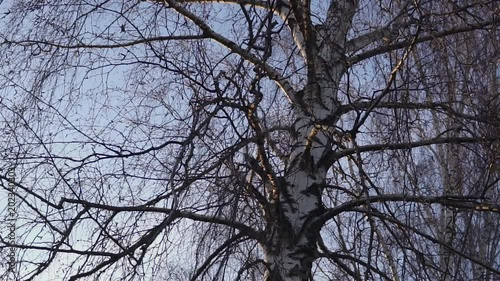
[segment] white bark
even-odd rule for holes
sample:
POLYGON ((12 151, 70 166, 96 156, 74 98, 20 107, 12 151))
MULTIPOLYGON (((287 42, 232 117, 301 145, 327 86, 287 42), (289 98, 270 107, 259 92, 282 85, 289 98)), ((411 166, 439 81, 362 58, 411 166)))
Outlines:
MULTIPOLYGON (((295 109, 295 120, 294 129, 296 137, 283 184, 280 188, 278 201, 275 203, 282 217, 276 219, 276 224, 268 232, 268 245, 263 245, 266 253, 265 259, 271 269, 266 276, 266 281, 288 280, 293 281, 304 281, 309 280, 312 264, 317 254, 316 246, 319 238, 319 228, 315 223, 316 218, 324 211, 321 196, 322 190, 325 184, 327 169, 325 160, 331 151, 329 132, 325 130, 323 124, 334 125, 338 120, 337 112, 339 105, 337 94, 340 80, 345 72, 345 67, 341 62, 341 58, 345 55, 342 50, 346 41, 346 34, 350 27, 352 18, 354 14, 356 1, 334 1, 329 10, 325 26, 317 27, 313 30, 316 40, 310 41, 305 50, 301 48, 301 53, 307 60, 310 80, 303 91, 298 105, 295 109)), ((294 35, 294 39, 299 45, 304 36, 300 37, 294 35)))

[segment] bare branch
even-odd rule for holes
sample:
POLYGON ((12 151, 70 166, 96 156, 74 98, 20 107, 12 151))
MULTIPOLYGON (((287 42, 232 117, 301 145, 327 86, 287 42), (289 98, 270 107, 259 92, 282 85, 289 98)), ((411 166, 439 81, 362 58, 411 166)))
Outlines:
POLYGON ((178 41, 195 40, 206 39, 207 37, 200 35, 171 35, 169 36, 160 36, 148 38, 145 38, 133 41, 129 41, 121 43, 92 44, 83 43, 77 44, 64 44, 55 42, 38 40, 24 40, 20 41, 5 39, 0 44, 14 44, 22 46, 46 46, 64 49, 109 49, 122 48, 129 47, 146 43, 150 43, 162 41, 178 41))
POLYGON ((396 202, 408 202, 426 204, 437 204, 456 208, 464 210, 475 211, 493 212, 500 213, 500 205, 489 202, 481 198, 466 196, 413 196, 398 194, 385 194, 383 195, 370 196, 340 204, 339 206, 326 210, 324 214, 319 217, 317 223, 322 224, 340 214, 341 213, 354 210, 358 207, 373 203, 396 202))
POLYGON ((118 212, 149 212, 166 214, 174 220, 180 218, 187 218, 196 221, 220 224, 235 228, 241 231, 245 234, 255 239, 260 239, 260 234, 255 230, 241 223, 214 216, 197 214, 190 212, 178 210, 173 210, 168 208, 164 208, 148 206, 116 206, 97 203, 90 202, 83 200, 64 198, 62 198, 57 207, 62 208, 65 203, 69 203, 81 205, 88 208, 93 208, 118 212))
POLYGON ((262 68, 267 73, 268 77, 276 82, 293 105, 294 104, 299 104, 299 100, 294 89, 286 78, 281 75, 278 71, 252 54, 243 49, 233 42, 212 29, 200 18, 185 8, 179 5, 177 1, 165 0, 166 3, 181 14, 195 23, 202 31, 204 36, 211 38, 255 65, 262 68))
MULTIPOLYGON (((433 40, 451 35, 456 34, 473 31, 475 30, 488 28, 498 24, 499 18, 493 18, 495 19, 488 20, 474 24, 456 27, 427 34, 420 35, 415 41, 415 43, 420 43, 433 40)), ((389 52, 394 50, 401 49, 412 45, 413 39, 406 40, 383 46, 378 47, 374 49, 366 51, 360 54, 349 57, 346 61, 350 64, 355 64, 361 61, 375 56, 381 54, 389 52)))
POLYGON ((391 150, 410 149, 425 146, 435 145, 442 144, 457 144, 476 143, 480 143, 496 141, 500 141, 500 136, 495 137, 438 137, 430 139, 411 142, 403 143, 395 143, 379 144, 365 145, 353 148, 346 149, 332 153, 331 157, 329 162, 333 163, 335 161, 343 157, 347 156, 352 155, 358 152, 361 153, 377 151, 391 150))

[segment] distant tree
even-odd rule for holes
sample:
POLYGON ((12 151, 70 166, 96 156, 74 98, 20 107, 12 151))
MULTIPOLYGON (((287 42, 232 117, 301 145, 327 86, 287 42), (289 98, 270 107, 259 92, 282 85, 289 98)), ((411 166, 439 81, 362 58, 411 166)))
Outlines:
MULTIPOLYGON (((407 139, 413 134, 417 134, 419 138, 427 138, 440 133, 449 137, 457 137, 463 134, 469 134, 489 136, 498 134, 498 99, 497 46, 498 42, 493 31, 451 35, 436 41, 426 42, 414 48, 411 61, 400 74, 401 85, 397 93, 407 99, 412 95, 406 88, 420 89, 420 95, 428 105, 441 108, 425 115, 417 114, 422 111, 395 110, 391 117, 391 123, 394 128, 385 138, 407 139), (408 124, 408 117, 413 121, 410 127, 408 124)), ((392 166, 392 172, 405 182, 409 192, 420 190, 425 193, 442 194, 446 196, 474 196, 479 198, 486 197, 498 202, 498 174, 495 167, 496 144, 487 142, 482 144, 450 144, 421 148, 418 152, 398 151, 392 155, 397 159, 392 166)), ((433 212, 430 216, 424 213, 417 218, 411 219, 427 225, 431 233, 437 233, 442 243, 438 255, 426 262, 440 266, 440 270, 433 280, 494 280, 495 276, 480 266, 481 262, 498 269, 498 242, 490 238, 497 235, 498 222, 486 213, 468 212, 448 206, 442 206, 438 220, 433 212), (460 254, 455 254, 451 247, 462 250, 460 254)), ((444 25, 459 25, 462 19, 454 20, 459 22, 443 22, 444 25)))
POLYGON ((362 280, 494 280, 500 277, 499 189, 500 151, 498 72, 499 7, 496 1, 281 1, 237 0, 205 1, 38 0, 1 2, 0 48, 1 178, 5 203, 14 202, 15 212, 5 204, 0 244, 2 259, 8 261, 10 253, 15 252, 15 263, 5 264, 1 280, 263 280, 267 281, 362 280))

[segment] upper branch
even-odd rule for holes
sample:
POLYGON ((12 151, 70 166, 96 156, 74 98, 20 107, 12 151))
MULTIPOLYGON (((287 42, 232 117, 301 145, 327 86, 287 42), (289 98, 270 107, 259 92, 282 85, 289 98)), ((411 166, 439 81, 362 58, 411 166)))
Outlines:
MULTIPOLYGON (((427 34, 421 35, 415 40, 411 39, 401 41, 391 44, 382 46, 369 50, 357 55, 351 57, 346 60, 350 64, 354 64, 361 61, 372 57, 381 54, 398 49, 404 48, 410 46, 411 44, 424 42, 444 37, 455 34, 472 31, 489 27, 499 23, 499 18, 496 17, 489 20, 484 21, 473 24, 464 25, 427 34)), ((369 39, 374 40, 373 38, 377 35, 379 36, 385 32, 383 28, 382 30, 373 32, 372 34, 365 35, 361 35, 358 39, 354 39, 350 41, 352 45, 362 45, 367 43, 365 41, 363 44, 359 43, 355 43, 355 41, 361 41, 365 40, 362 36, 368 37, 366 39, 367 41, 369 39)), ((356 49, 354 47, 353 51, 356 49)))
POLYGON ((310 28, 309 18, 303 18, 304 15, 308 16, 308 13, 302 11, 308 11, 308 7, 303 7, 297 8, 298 5, 291 5, 301 1, 292 1, 292 3, 286 0, 278 0, 274 1, 258 0, 180 0, 176 1, 154 0, 150 0, 148 1, 163 4, 168 3, 171 7, 173 3, 177 5, 184 3, 222 3, 244 5, 258 7, 269 11, 277 15, 286 23, 290 30, 295 43, 304 59, 307 58, 306 45, 306 40, 304 32, 310 28))
POLYGON ((346 149, 332 153, 329 159, 329 163, 332 163, 337 160, 343 157, 354 154, 359 152, 360 153, 373 151, 390 150, 408 149, 436 144, 445 144, 452 143, 456 144, 473 143, 496 141, 500 140, 500 136, 495 136, 491 137, 439 137, 423 140, 412 142, 398 143, 376 144, 367 145, 346 149))
POLYGON ((427 102, 419 103, 405 102, 401 103, 397 102, 382 102, 373 107, 373 102, 357 102, 349 104, 342 105, 339 110, 340 114, 342 114, 353 111, 365 111, 371 108, 398 109, 430 110, 446 113, 447 115, 465 119, 472 120, 484 123, 491 124, 496 124, 499 120, 485 118, 485 117, 463 113, 456 110, 449 103, 437 102, 427 102))
POLYGON ((329 209, 318 219, 318 223, 322 224, 343 212, 350 211, 357 207, 362 206, 368 203, 397 202, 409 202, 427 204, 439 204, 444 206, 453 207, 466 210, 494 212, 500 213, 500 206, 489 202, 485 202, 481 198, 462 196, 409 196, 401 194, 386 194, 384 195, 371 196, 367 198, 365 197, 347 202, 336 207, 329 209))
POLYGON ((144 38, 137 40, 120 43, 104 44, 87 44, 82 42, 78 44, 64 44, 55 42, 29 39, 19 41, 6 39, 4 38, 0 44, 14 44, 22 46, 39 46, 42 50, 41 46, 53 47, 63 49, 80 49, 84 48, 89 49, 105 49, 122 48, 129 47, 140 44, 162 41, 166 41, 195 40, 208 38, 202 35, 173 35, 171 36, 160 36, 148 38, 144 38))
POLYGON ((206 22, 183 6, 179 5, 179 2, 185 2, 183 1, 164 0, 166 1, 154 1, 160 3, 167 4, 174 9, 180 14, 190 20, 199 27, 205 36, 212 39, 231 50, 234 53, 239 55, 246 60, 259 67, 267 74, 269 78, 275 81, 285 94, 291 103, 298 104, 299 100, 295 90, 287 79, 281 75, 278 71, 256 56, 245 50, 229 39, 210 28, 206 22))

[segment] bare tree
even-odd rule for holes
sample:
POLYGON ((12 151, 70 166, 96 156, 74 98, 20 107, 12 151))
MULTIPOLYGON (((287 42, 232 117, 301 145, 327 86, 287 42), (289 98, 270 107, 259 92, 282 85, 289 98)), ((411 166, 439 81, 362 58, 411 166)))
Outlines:
POLYGON ((2 135, 1 186, 9 199, 2 213, 8 226, 2 230, 0 244, 6 262, 3 280, 255 280, 278 281, 337 280, 459 280, 470 277, 491 280, 500 277, 499 238, 497 223, 499 214, 498 181, 499 152, 498 67, 499 8, 495 1, 450 1, 446 4, 435 1, 234 1, 156 1, 4 1, 0 6, 3 17, 0 37, 2 66, 0 74, 2 135))
MULTIPOLYGON (((412 130, 422 138, 430 137, 441 132, 448 137, 456 137, 463 133, 486 135, 496 134, 498 114, 493 111, 491 105, 486 105, 485 99, 494 104, 498 97, 495 74, 497 55, 495 50, 496 38, 494 31, 452 35, 435 42, 427 42, 416 47, 412 55, 414 64, 408 63, 406 71, 400 71, 401 81, 400 94, 412 87, 421 89, 422 97, 427 103, 442 106, 441 110, 434 111, 426 116, 413 115, 413 127, 406 124, 408 111, 398 111, 393 118, 393 123, 397 128, 393 137, 399 138, 412 134, 412 130), (464 116, 480 118, 482 122, 477 122, 464 116)), ((446 196, 459 196, 496 197, 498 176, 491 168, 496 154, 490 145, 479 145, 447 144, 438 146, 430 146, 420 150, 418 154, 395 154, 399 161, 393 172, 406 180, 407 185, 414 189, 420 189, 437 194, 441 193, 446 196)), ((466 258, 472 257, 491 266, 496 266, 498 257, 485 255, 485 249, 489 249, 490 253, 497 253, 498 243, 494 240, 478 238, 491 235, 491 230, 497 228, 496 223, 482 214, 467 212, 452 207, 442 206, 437 220, 425 215, 421 217, 443 241, 439 251, 439 274, 433 277, 434 280, 492 280, 492 276, 487 274, 481 269, 475 270, 476 264, 466 258), (456 255, 450 247, 461 249, 466 256, 456 255)), ((409 97, 412 93, 406 92, 404 96, 409 97)), ((456 22, 442 24, 457 25, 456 22)))

